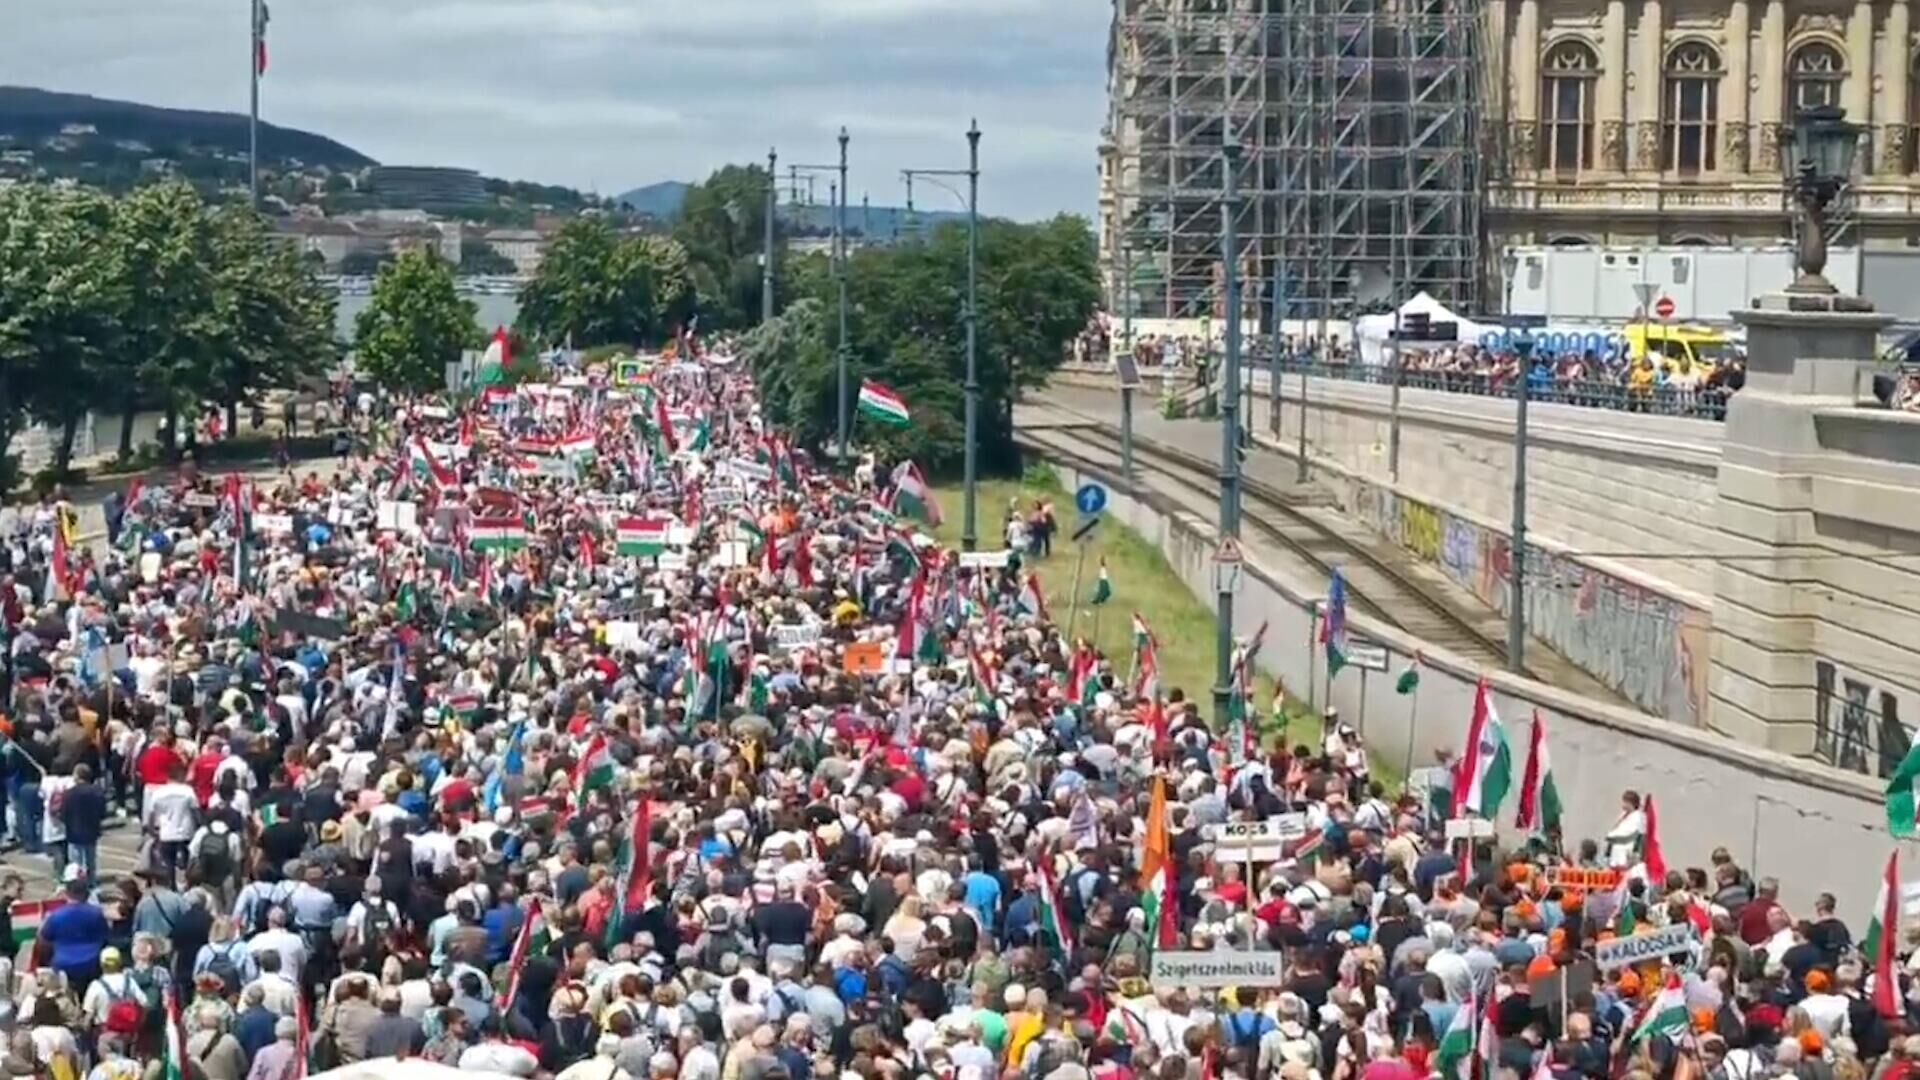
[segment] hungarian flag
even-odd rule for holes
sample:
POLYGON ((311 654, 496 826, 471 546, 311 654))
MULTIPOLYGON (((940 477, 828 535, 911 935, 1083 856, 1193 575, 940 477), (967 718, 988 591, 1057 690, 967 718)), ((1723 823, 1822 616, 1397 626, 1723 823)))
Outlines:
POLYGON ((1068 698, 1076 704, 1084 705, 1090 695, 1089 692, 1097 662, 1096 655, 1092 649, 1084 647, 1076 647, 1070 661, 1068 685, 1068 698))
POLYGON ((1471 1080, 1473 1073, 1472 1062, 1479 1032, 1479 1000, 1471 996, 1456 1009, 1446 1031, 1442 1035, 1434 1054, 1434 1068, 1438 1075, 1446 1080, 1471 1080))
POLYGON ((37 901, 17 901, 10 906, 9 911, 12 934, 8 955, 16 955, 20 949, 37 937, 40 923, 54 911, 67 904, 66 897, 55 897, 50 899, 37 901))
POLYGON ((1103 556, 1100 563, 1099 574, 1089 602, 1094 605, 1101 605, 1110 601, 1113 595, 1113 591, 1106 560, 1103 556))
POLYGON ((415 436, 410 447, 410 464, 415 475, 428 482, 436 489, 443 490, 459 486, 457 474, 439 462, 422 436, 415 436))
POLYGON ((644 909, 651 886, 652 853, 651 848, 652 807, 650 798, 643 796, 638 802, 628 836, 624 838, 620 868, 619 903, 609 921, 607 937, 609 948, 620 938, 622 926, 630 914, 644 909))
POLYGON ((617 553, 626 556, 650 557, 660 555, 666 548, 670 524, 666 519, 627 517, 619 520, 616 526, 617 553))
POLYGON ((509 957, 509 981, 499 1003, 502 1011, 510 1010, 520 987, 520 978, 531 952, 536 933, 536 924, 544 922, 542 902, 536 897, 529 904, 525 911, 509 957))
POLYGON ((1150 938, 1161 948, 1175 948, 1178 943, 1178 905, 1174 890, 1176 886, 1172 847, 1167 827, 1168 804, 1165 778, 1156 775, 1147 820, 1139 886, 1142 891, 1141 901, 1150 938))
POLYGON ((1042 854, 1035 860, 1034 868, 1039 888, 1040 922, 1042 931, 1052 936, 1063 957, 1071 957, 1075 947, 1074 937, 1071 925, 1067 919, 1058 886, 1053 873, 1050 854, 1042 854))
POLYGON ((71 600, 73 594, 74 572, 68 538, 64 528, 57 523, 53 530, 53 542, 48 579, 43 594, 43 601, 48 602, 71 600))
POLYGON ((253 6, 253 23, 252 32, 254 48, 255 75, 264 75, 268 68, 267 27, 270 15, 266 0, 256 0, 253 6))
POLYGON ((253 492, 251 484, 243 481, 238 474, 229 474, 226 479, 226 496, 234 522, 233 536, 235 545, 233 568, 235 583, 244 590, 248 585, 250 577, 250 565, 251 517, 253 506, 253 492))
POLYGON ((808 533, 797 536, 791 564, 795 574, 797 585, 801 588, 811 588, 815 584, 812 549, 812 534, 808 533))
POLYGON ((1136 697, 1156 697, 1158 687, 1157 641, 1142 616, 1137 612, 1132 615, 1132 625, 1135 653, 1134 658, 1133 689, 1136 697))
POLYGON ((1902 1014, 1901 996, 1899 992, 1895 950, 1900 928, 1900 884, 1898 868, 1898 850, 1889 854, 1869 925, 1862 946, 1863 953, 1872 962, 1874 975, 1873 1004, 1882 1017, 1896 1017, 1902 1014))
POLYGON ((1325 649, 1329 679, 1346 664, 1350 646, 1347 613, 1347 592, 1342 572, 1337 567, 1333 572, 1321 629, 1320 640, 1325 649))
POLYGON ((1634 1045, 1653 1036, 1677 1036, 1689 1031, 1690 1021, 1684 990, 1678 975, 1670 975, 1666 984, 1646 1009, 1632 1034, 1629 1045, 1634 1045))
POLYGON ((674 425, 663 396, 655 394, 654 401, 655 423, 657 437, 665 452, 669 454, 676 453, 679 449, 679 443, 674 429, 674 425))
POLYGON ((590 793, 611 787, 614 776, 614 762, 604 736, 596 734, 589 744, 575 768, 573 776, 573 787, 576 812, 585 810, 590 793))
POLYGON ((483 552, 524 550, 528 543, 528 533, 524 521, 518 518, 483 518, 475 517, 469 530, 470 543, 474 550, 483 552))
POLYGON ((907 426, 910 422, 910 415, 904 400, 894 391, 874 381, 863 379, 858 396, 858 413, 892 426, 907 426))
POLYGON ((1543 718, 1536 708, 1531 729, 1528 758, 1523 776, 1516 826, 1522 829, 1536 832, 1557 829, 1561 821, 1562 805, 1551 770, 1543 718))
POLYGON ((933 527, 938 527, 943 519, 937 503, 933 498, 929 487, 916 465, 911 460, 900 462, 891 475, 894 485, 889 510, 894 513, 918 519, 933 527))
POLYGON ((1020 606, 1029 613, 1037 616, 1043 620, 1048 620, 1049 614, 1042 587, 1036 572, 1029 571, 1023 579, 1019 600, 1020 606))
POLYGON ((164 1066, 163 1077, 167 1080, 185 1080, 189 1073, 189 1064, 185 1046, 186 1038, 177 993, 170 983, 163 991, 164 1011, 164 1066))
POLYGON ((1889 780, 1885 790, 1887 817, 1890 830, 1895 837, 1910 838, 1920 832, 1920 798, 1916 794, 1916 785, 1920 785, 1920 741, 1916 741, 1908 751, 1889 780))
POLYGON ((1649 793, 1644 802, 1645 829, 1641 839, 1641 858, 1649 883, 1655 886, 1664 886, 1668 870, 1658 835, 1658 820, 1654 797, 1649 793))
POLYGON ((1478 685, 1465 752, 1458 765, 1453 791, 1452 817, 1458 818, 1470 813, 1492 821, 1512 784, 1511 756, 1504 729, 1497 715, 1488 682, 1483 678, 1478 685))

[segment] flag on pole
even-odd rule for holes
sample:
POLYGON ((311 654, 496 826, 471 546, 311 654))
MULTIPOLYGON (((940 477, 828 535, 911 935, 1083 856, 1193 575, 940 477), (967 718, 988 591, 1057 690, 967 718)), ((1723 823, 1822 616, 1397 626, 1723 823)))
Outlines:
POLYGON ((267 29, 270 13, 266 0, 255 0, 253 7, 253 22, 254 62, 256 76, 264 75, 268 69, 267 29))
POLYGON ((1903 1010, 1899 989, 1895 950, 1900 930, 1900 907, 1901 891, 1897 848, 1888 858, 1866 935, 1862 944, 1863 953, 1873 964, 1874 983, 1872 999, 1876 1010, 1884 1017, 1899 1017, 1903 1010))
POLYGON ((614 776, 614 763, 604 735, 596 734, 589 744, 575 768, 573 779, 576 813, 585 810, 590 793, 611 787, 614 776))
POLYGON ((474 550, 482 552, 525 550, 529 537, 524 521, 518 518, 483 518, 475 517, 469 530, 469 542, 474 550))
POLYGON ((1562 806, 1550 765, 1543 718, 1536 708, 1530 736, 1528 757, 1523 775, 1516 825, 1522 829, 1538 832, 1557 829, 1560 824, 1562 806))
POLYGON ((1041 929, 1052 936, 1063 957, 1070 957, 1076 947, 1071 925, 1067 919, 1053 871, 1051 854, 1042 853, 1035 861, 1035 870, 1039 885, 1040 921, 1041 929))
POLYGON ((918 519, 933 527, 938 527, 943 519, 939 508, 923 475, 911 460, 900 462, 891 475, 894 486, 888 509, 893 513, 918 519))
POLYGON ((1635 1045, 1648 1038, 1656 1036, 1676 1036, 1689 1031, 1690 1018, 1681 981, 1677 974, 1669 976, 1667 983, 1646 1009, 1632 1035, 1629 1045, 1635 1045))
POLYGON ((1173 854, 1167 827, 1167 795, 1165 778, 1156 775, 1148 813, 1139 884, 1149 939, 1160 948, 1174 948, 1178 943, 1178 908, 1175 888, 1173 854))
POLYGON ((1920 783, 1920 741, 1916 741, 1904 756, 1885 788, 1887 817, 1890 830, 1895 837, 1910 838, 1920 832, 1920 796, 1915 792, 1920 783))
POLYGON ((185 1080, 189 1073, 189 1063, 185 1047, 186 1041, 177 993, 170 983, 164 988, 163 994, 165 1014, 164 1080, 185 1080))
POLYGON ((531 951, 537 922, 543 922, 543 908, 540 899, 534 898, 522 914, 521 921, 509 959, 509 982, 500 1000, 500 1007, 503 1012, 510 1010, 520 987, 520 979, 531 951))
POLYGON ((1645 828, 1641 838, 1641 858, 1649 883, 1655 886, 1664 887, 1668 869, 1658 835, 1658 820, 1654 797, 1649 793, 1644 802, 1645 828))
POLYGON ((1101 605, 1111 601, 1113 594, 1113 589, 1108 570, 1106 558, 1102 557, 1099 568, 1099 572, 1090 601, 1094 605, 1101 605))
POLYGON ((1443 1034, 1435 1051, 1434 1068, 1438 1075, 1446 1080, 1471 1080, 1473 1051, 1478 1029, 1478 999, 1471 996, 1457 1008, 1447 1029, 1443 1034))
POLYGON ((871 380, 863 379, 858 395, 858 412, 882 423, 894 426, 907 426, 910 422, 910 415, 906 404, 899 394, 887 387, 871 380))
POLYGON ((1047 620, 1049 615, 1042 587, 1036 572, 1030 571, 1023 578, 1019 599, 1020 606, 1029 613, 1037 616, 1043 620, 1047 620))
POLYGON ((1452 816, 1457 818, 1471 813, 1493 821, 1512 783, 1511 756, 1504 729, 1497 715, 1487 680, 1483 678, 1477 687, 1473 713, 1465 751, 1459 763, 1453 791, 1452 816))
POLYGON ((430 483, 436 491, 459 487, 458 476, 454 471, 441 464, 422 436, 415 436, 410 446, 410 465, 414 474, 430 483))
POLYGON ((625 556, 647 557, 660 555, 666 550, 670 524, 666 519, 634 517, 627 517, 619 520, 616 525, 616 549, 618 554, 625 556))
POLYGON ((652 852, 651 847, 652 799, 642 795, 637 805, 628 836, 623 839, 619 868, 618 903, 608 923, 607 944, 610 949, 621 938, 624 925, 633 913, 644 909, 651 887, 652 852))
POLYGON ((1337 567, 1333 572, 1321 628, 1321 642, 1325 648, 1329 678, 1336 674, 1346 664, 1350 647, 1347 612, 1347 591, 1342 572, 1337 567))
POLYGON ((1135 697, 1157 697, 1158 685, 1157 641, 1142 616, 1137 612, 1132 615, 1133 636, 1135 648, 1133 682, 1135 697))

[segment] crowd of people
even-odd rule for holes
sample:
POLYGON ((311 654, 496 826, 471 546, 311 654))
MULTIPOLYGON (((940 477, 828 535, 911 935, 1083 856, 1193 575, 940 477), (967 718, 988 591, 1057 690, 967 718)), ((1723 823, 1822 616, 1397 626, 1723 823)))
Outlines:
POLYGON ((1044 541, 1002 565, 956 557, 923 531, 932 496, 911 462, 838 475, 762 423, 752 381, 720 350, 652 364, 640 385, 609 386, 603 376, 441 399, 370 401, 379 427, 334 470, 152 481, 122 499, 107 549, 89 554, 57 500, 38 507, 5 546, 5 773, 14 856, 51 855, 60 891, 19 896, 8 912, 21 947, 0 1012, 0 1077, 285 1080, 390 1057, 562 1080, 1416 1080, 1420 1078, 1901 1080, 1920 1063, 1909 974, 1830 901, 1795 912, 1723 851, 1701 868, 1662 866, 1649 812, 1631 792, 1609 836, 1568 839, 1539 804, 1523 830, 1462 765, 1402 789, 1373 776, 1349 728, 1299 740, 1242 723, 1229 738, 1159 674, 1149 610, 1137 617, 1134 652, 1108 656, 1066 639, 1038 597, 1044 541), (101 874, 99 842, 122 819, 142 836, 136 874, 101 874), (1678 929, 1672 949, 1601 970, 1595 959, 1612 941, 1678 929), (1501 820, 1503 841, 1453 845, 1445 823, 1473 807, 1501 820), (1218 825, 1277 822, 1279 852, 1231 848, 1218 825), (1248 967, 1205 976, 1207 955, 1248 967))

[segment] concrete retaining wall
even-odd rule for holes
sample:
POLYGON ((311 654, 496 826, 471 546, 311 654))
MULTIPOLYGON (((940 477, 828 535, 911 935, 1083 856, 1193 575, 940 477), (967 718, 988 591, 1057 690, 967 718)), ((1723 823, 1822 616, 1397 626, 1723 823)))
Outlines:
MULTIPOLYGON (((1516 754, 1524 753, 1534 716, 1547 724, 1569 837, 1600 836, 1617 821, 1619 793, 1630 788, 1658 797, 1663 845, 1673 866, 1704 866, 1712 849, 1723 845, 1756 873, 1780 875, 1785 902, 1805 912, 1818 891, 1833 891, 1850 921, 1869 908, 1890 843, 1877 783, 1812 762, 1742 745, 1704 731, 1589 701, 1531 681, 1497 673, 1487 676, 1516 754)), ((1298 693, 1311 686, 1316 704, 1331 703, 1361 727, 1376 756, 1396 767, 1431 765, 1436 748, 1458 749, 1464 738, 1480 671, 1465 661, 1363 617, 1352 617, 1353 631, 1384 645, 1391 659, 1389 672, 1343 671, 1328 692, 1319 655, 1310 644, 1312 604, 1324 598, 1325 583, 1282 580, 1254 559, 1244 576, 1236 613, 1243 628, 1270 622, 1268 642, 1258 664, 1298 693), (1393 677, 1418 651, 1426 658, 1419 690, 1408 697, 1393 693, 1393 677)), ((1208 523, 1148 493, 1130 495, 1116 477, 1055 463, 1069 490, 1085 479, 1099 480, 1112 490, 1108 512, 1158 546, 1195 595, 1210 603, 1215 532, 1208 523)), ((1920 845, 1906 844, 1909 857, 1920 855, 1920 845)))

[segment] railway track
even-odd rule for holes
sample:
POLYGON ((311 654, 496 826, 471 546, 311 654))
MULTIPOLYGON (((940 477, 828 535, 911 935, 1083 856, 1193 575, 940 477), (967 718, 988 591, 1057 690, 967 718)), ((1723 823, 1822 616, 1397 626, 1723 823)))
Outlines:
MULTIPOLYGON (((1351 607, 1395 626, 1415 637, 1491 668, 1505 663, 1504 621, 1490 610, 1482 616, 1465 614, 1394 563, 1403 555, 1387 540, 1369 535, 1349 536, 1313 508, 1296 505, 1276 487, 1243 474, 1242 535, 1264 537, 1294 555, 1324 582, 1338 566, 1347 580, 1351 607)), ((1120 450, 1118 435, 1106 425, 1048 429, 1022 429, 1021 437, 1060 457, 1118 477, 1120 450)), ((1136 436, 1133 442, 1136 473, 1157 472, 1212 499, 1219 488, 1217 463, 1136 436)))

